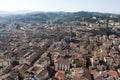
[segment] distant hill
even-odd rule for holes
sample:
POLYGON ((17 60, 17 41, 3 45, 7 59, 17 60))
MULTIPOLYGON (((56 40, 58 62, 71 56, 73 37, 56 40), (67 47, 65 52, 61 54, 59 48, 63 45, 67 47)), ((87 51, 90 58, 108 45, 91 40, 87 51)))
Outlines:
POLYGON ((17 11, 13 12, 7 11, 0 11, 0 16, 4 16, 13 15, 19 15, 17 14, 21 15, 29 13, 37 12, 36 11, 28 10, 24 10, 22 11, 17 11))
POLYGON ((94 22, 94 21, 90 19, 94 16, 98 18, 98 17, 105 18, 107 16, 108 16, 112 15, 116 17, 120 16, 120 15, 116 14, 105 13, 93 12, 82 11, 80 12, 46 12, 30 11, 19 11, 17 12, 12 13, 10 12, 0 12, 0 21, 5 21, 3 22, 7 21, 5 22, 11 21, 20 22, 24 22, 28 23, 31 22, 35 23, 33 22, 48 23, 53 23, 62 24, 66 22, 68 23, 71 22, 76 21, 80 21, 84 20, 85 21, 89 21, 94 22))
POLYGON ((0 11, 0 16, 4 16, 9 15, 9 12, 5 11, 0 11))

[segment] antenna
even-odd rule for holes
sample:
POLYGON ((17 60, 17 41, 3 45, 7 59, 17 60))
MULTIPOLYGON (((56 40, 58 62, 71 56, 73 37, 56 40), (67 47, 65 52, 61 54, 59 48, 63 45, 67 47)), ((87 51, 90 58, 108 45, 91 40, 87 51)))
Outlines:
POLYGON ((57 25, 56 32, 57 36, 57 40, 61 39, 60 38, 60 29, 57 25))
POLYGON ((72 32, 73 30, 71 25, 70 30, 70 40, 72 37, 72 32))
POLYGON ((106 23, 106 28, 108 28, 109 22, 109 16, 107 16, 106 20, 107 18, 106 23))

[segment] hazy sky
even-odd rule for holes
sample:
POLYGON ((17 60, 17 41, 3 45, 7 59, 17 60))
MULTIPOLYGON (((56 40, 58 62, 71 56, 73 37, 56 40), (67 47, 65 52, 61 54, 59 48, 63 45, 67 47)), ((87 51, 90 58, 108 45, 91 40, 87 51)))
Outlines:
POLYGON ((84 11, 88 11, 103 12, 118 13, 120 13, 120 0, 0 0, 0 11, 12 11, 27 10, 43 11, 64 11, 69 12, 84 11))

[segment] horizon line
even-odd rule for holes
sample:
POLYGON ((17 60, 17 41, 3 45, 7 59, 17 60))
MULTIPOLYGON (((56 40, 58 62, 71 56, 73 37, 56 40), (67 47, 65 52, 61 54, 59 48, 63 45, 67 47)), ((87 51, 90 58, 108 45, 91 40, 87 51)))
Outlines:
POLYGON ((10 13, 21 12, 26 13, 39 12, 46 12, 44 13, 49 12, 66 12, 70 13, 79 12, 90 12, 103 13, 112 14, 116 14, 120 15, 120 13, 108 12, 96 11, 89 11, 85 10, 75 11, 46 11, 34 10, 22 10, 10 11, 4 10, 0 10, 0 12, 6 12, 10 13), (25 11, 27 12, 22 12, 25 11))

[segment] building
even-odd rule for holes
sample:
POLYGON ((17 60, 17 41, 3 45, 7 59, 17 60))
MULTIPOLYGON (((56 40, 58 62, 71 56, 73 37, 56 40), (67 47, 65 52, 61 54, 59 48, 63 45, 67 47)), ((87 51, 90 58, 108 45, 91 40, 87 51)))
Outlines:
POLYGON ((70 70, 70 66, 72 62, 71 60, 62 58, 61 56, 55 63, 54 61, 55 66, 55 70, 58 71, 58 70, 65 71, 65 72, 70 70))
POLYGON ((47 80, 49 76, 48 71, 49 70, 45 70, 45 69, 41 71, 40 71, 35 75, 35 79, 38 80, 47 80))
POLYGON ((41 58, 35 62, 34 67, 43 68, 48 69, 46 68, 50 65, 50 61, 48 57, 45 57, 41 58))
POLYGON ((65 80, 65 72, 63 71, 57 71, 55 75, 55 78, 58 80, 65 80))
POLYGON ((29 67, 27 64, 23 64, 18 67, 18 71, 19 73, 22 78, 25 76, 25 73, 29 67))
POLYGON ((92 79, 91 75, 88 69, 87 68, 83 68, 82 67, 78 68, 74 68, 72 72, 72 80, 92 80, 92 79))
POLYGON ((22 64, 27 63, 25 64, 31 65, 32 65, 32 64, 36 59, 39 55, 38 53, 33 52, 29 52, 27 53, 21 58, 19 62, 22 64))

